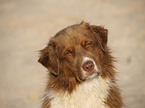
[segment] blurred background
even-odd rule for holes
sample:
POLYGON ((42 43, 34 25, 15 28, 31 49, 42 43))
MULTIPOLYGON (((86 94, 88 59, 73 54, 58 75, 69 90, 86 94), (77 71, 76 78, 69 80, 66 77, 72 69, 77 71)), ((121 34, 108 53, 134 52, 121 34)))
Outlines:
POLYGON ((112 49, 112 53, 116 58, 118 62, 115 64, 118 72, 118 81, 119 85, 122 90, 122 94, 124 98, 124 101, 127 107, 125 108, 145 108, 145 0, 0 0, 0 108, 40 108, 41 100, 42 95, 46 84, 47 74, 47 70, 41 65, 37 62, 39 55, 38 50, 39 50, 45 47, 50 37, 54 36, 58 31, 72 24, 79 23, 83 20, 95 25, 102 25, 109 30, 109 39, 108 46, 112 49))

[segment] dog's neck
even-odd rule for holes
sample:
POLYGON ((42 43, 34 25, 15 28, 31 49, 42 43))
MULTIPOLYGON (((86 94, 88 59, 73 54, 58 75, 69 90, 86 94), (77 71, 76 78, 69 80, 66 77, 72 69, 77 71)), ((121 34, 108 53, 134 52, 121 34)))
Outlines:
POLYGON ((88 80, 84 82, 79 85, 76 88, 71 94, 67 92, 67 91, 63 93, 62 91, 58 92, 51 90, 46 92, 46 96, 45 99, 47 96, 51 99, 52 99, 50 104, 51 104, 52 107, 50 108, 106 108, 107 106, 105 104, 109 91, 110 87, 109 86, 111 85, 111 81, 108 79, 103 79, 100 77, 96 77, 96 78, 88 80))

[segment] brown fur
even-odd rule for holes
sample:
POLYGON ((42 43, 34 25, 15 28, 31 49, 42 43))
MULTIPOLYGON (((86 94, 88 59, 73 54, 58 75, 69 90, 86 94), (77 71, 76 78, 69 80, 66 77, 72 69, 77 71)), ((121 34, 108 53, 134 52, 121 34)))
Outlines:
MULTIPOLYGON (((81 57, 86 55, 93 58, 99 67, 100 71, 100 75, 103 79, 107 78, 111 79, 112 83, 115 85, 116 81, 115 76, 116 72, 114 70, 113 64, 114 60, 112 56, 110 54, 107 44, 108 30, 100 26, 89 25, 88 23, 83 22, 80 24, 78 24, 70 26, 56 34, 50 41, 46 47, 42 50, 41 51, 41 56, 38 61, 50 71, 49 76, 49 81, 46 89, 49 90, 53 90, 59 92, 59 91, 63 91, 63 92, 67 91, 71 94, 79 84, 85 81, 80 71, 81 71, 80 68, 82 59, 81 57)), ((105 103, 112 108, 120 108, 124 105, 123 104, 120 94, 120 90, 115 86, 112 86, 110 90, 109 95, 106 102, 105 103)), ((48 97, 44 99, 43 107, 41 108, 50 108, 51 101, 52 100, 48 97)))

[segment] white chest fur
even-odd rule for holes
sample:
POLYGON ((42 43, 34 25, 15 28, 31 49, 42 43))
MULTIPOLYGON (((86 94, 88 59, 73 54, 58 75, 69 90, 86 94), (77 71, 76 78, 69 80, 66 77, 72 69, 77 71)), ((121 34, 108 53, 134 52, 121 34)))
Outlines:
POLYGON ((99 77, 97 78, 96 78, 86 81, 78 86, 74 92, 70 95, 67 92, 62 94, 63 93, 57 93, 53 91, 47 91, 47 96, 51 97, 49 98, 54 98, 51 101, 51 108, 108 108, 104 103, 108 95, 109 86, 110 84, 110 80, 107 79, 105 80, 100 77, 99 77))

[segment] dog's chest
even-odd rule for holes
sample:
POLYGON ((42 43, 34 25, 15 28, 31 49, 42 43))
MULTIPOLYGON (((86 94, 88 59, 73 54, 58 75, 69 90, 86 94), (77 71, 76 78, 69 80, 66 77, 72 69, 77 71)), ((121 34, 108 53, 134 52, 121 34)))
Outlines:
POLYGON ((67 92, 63 94, 54 92, 52 91, 48 93, 48 96, 52 99, 50 103, 51 103, 51 108, 108 108, 104 103, 107 97, 109 88, 109 80, 103 80, 103 79, 99 77, 99 78, 94 79, 89 81, 87 81, 77 87, 75 91, 73 91, 73 93, 71 95, 67 93, 67 92))

